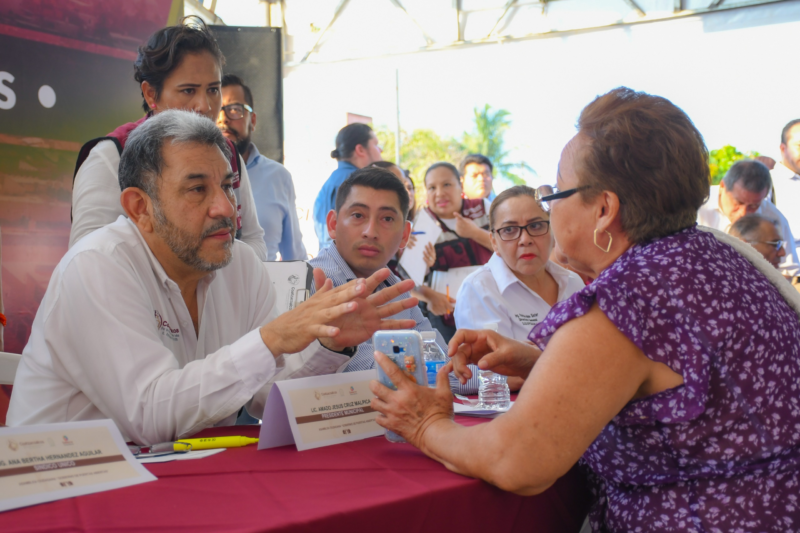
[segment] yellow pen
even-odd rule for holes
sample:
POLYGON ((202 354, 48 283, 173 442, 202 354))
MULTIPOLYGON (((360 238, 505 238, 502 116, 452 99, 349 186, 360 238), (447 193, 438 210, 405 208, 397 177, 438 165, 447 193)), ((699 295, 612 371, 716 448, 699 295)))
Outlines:
POLYGON ((214 437, 190 439, 182 439, 173 443, 174 451, 186 451, 186 444, 191 445, 191 450, 197 450, 223 448, 229 448, 242 447, 259 441, 259 438, 250 438, 242 436, 226 436, 222 437, 214 437))

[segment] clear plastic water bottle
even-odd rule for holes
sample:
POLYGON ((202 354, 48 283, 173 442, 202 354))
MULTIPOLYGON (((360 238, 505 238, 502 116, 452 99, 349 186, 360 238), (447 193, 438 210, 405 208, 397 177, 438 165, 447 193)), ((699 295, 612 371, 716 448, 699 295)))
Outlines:
POLYGON ((446 363, 448 359, 447 355, 443 352, 436 342, 436 331, 426 331, 421 333, 423 340, 423 356, 426 368, 428 386, 432 388, 436 388, 436 377, 438 372, 446 363))
MULTIPOLYGON (((500 375, 488 370, 479 370, 479 408, 490 410, 507 410, 510 406, 510 390, 507 384, 507 376, 500 375)), ((498 331, 498 323, 488 323, 483 328, 496 332, 498 331)))

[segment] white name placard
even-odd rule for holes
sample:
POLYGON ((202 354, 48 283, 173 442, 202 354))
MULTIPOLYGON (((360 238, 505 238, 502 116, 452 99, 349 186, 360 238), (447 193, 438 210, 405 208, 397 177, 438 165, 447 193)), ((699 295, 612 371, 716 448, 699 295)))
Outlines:
POLYGON ((369 389, 369 382, 378 377, 375 369, 357 372, 343 373, 276 382, 269 394, 262 419, 258 449, 265 449, 294 443, 299 451, 367 438, 384 434, 384 429, 374 421, 379 414, 370 407, 373 395, 369 389))
POLYGON ((110 420, 89 421, 5 428, 0 428, 0 511, 123 487, 156 480, 154 476, 133 457, 115 424, 110 420))

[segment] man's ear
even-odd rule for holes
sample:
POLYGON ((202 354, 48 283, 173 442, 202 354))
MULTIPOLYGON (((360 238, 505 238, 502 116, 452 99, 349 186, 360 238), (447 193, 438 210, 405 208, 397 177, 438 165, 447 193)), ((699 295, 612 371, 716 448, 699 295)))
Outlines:
POLYGON ((256 112, 251 112, 250 115, 250 124, 251 132, 256 130, 257 116, 256 112))
POLYGON ((141 91, 147 104, 150 109, 153 109, 157 103, 156 90, 149 82, 143 81, 141 84, 141 91))
POLYGON ((136 187, 129 187, 122 191, 120 197, 120 202, 123 209, 130 220, 135 223, 142 233, 150 233, 154 232, 152 202, 149 196, 143 190, 136 187))
POLYGON ((335 210, 330 210, 326 218, 327 227, 330 238, 335 240, 336 236, 335 237, 337 222, 337 214, 335 210))
POLYGON ((411 221, 406 220, 404 224, 403 236, 399 245, 399 249, 404 249, 406 246, 408 241, 411 234, 411 221))
POLYGON ((720 181, 719 185, 719 189, 720 193, 724 193, 726 190, 725 184, 724 181, 720 181))

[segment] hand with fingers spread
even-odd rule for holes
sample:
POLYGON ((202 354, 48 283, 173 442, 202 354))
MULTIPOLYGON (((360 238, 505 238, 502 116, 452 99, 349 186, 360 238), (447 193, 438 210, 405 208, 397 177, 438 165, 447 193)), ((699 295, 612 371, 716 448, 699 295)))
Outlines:
POLYGON ((533 345, 508 338, 489 330, 477 330, 459 329, 449 343, 449 354, 451 361, 444 368, 450 368, 463 385, 472 377, 472 371, 468 368, 467 364, 477 364, 480 369, 489 370, 507 376, 527 377, 541 353, 539 349, 533 345))
POLYGON ((365 291, 354 298, 351 303, 356 304, 356 308, 351 312, 339 314, 328 323, 338 331, 333 335, 320 335, 319 340, 322 345, 334 351, 341 351, 346 348, 356 346, 370 339, 377 330, 411 329, 417 325, 413 319, 391 319, 387 318, 418 305, 418 300, 412 297, 395 302, 391 301, 414 288, 414 282, 409 279, 375 292, 376 287, 391 275, 389 268, 382 268, 365 280, 365 291))
POLYGON ((340 334, 340 329, 332 324, 334 320, 345 314, 354 312, 359 305, 354 300, 358 297, 365 298, 367 289, 365 280, 358 279, 336 288, 320 269, 313 269, 317 292, 300 306, 283 314, 260 328, 260 332, 263 341, 275 357, 285 354, 300 352, 318 338, 331 338, 340 334))
POLYGON ((409 380, 397 366, 381 352, 376 351, 374 355, 376 361, 398 389, 393 391, 376 380, 370 381, 370 389, 376 397, 371 401, 371 407, 381 414, 375 419, 379 425, 400 435, 413 445, 423 449, 423 434, 431 425, 440 420, 449 420, 453 418, 453 398, 450 388, 448 373, 442 370, 437 374, 436 389, 418 385, 409 380))

